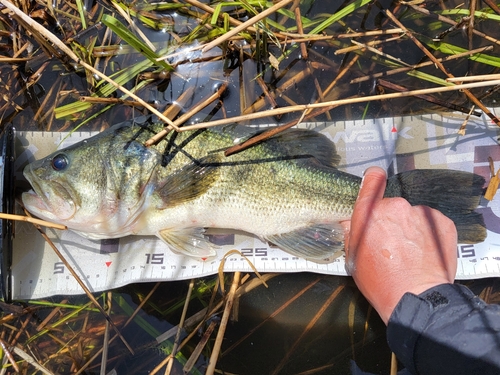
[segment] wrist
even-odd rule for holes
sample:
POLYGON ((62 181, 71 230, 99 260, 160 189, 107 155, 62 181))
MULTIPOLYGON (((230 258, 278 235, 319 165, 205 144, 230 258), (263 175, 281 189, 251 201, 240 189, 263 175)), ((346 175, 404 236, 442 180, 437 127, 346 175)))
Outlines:
POLYGON ((384 323, 387 325, 394 311, 406 293, 425 298, 427 292, 440 285, 446 284, 450 284, 449 280, 444 279, 439 281, 423 283, 399 288, 394 288, 391 293, 378 301, 372 304, 379 314, 384 323))

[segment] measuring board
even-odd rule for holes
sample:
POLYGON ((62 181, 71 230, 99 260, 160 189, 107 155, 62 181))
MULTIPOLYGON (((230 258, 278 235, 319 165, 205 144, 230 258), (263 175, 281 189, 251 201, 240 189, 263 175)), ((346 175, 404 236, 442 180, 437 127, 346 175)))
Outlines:
MULTIPOLYGON (((500 168, 499 128, 484 117, 469 120, 465 137, 456 134, 465 117, 461 114, 447 113, 368 120, 306 123, 299 126, 324 133, 335 143, 342 160, 339 169, 360 176, 368 166, 377 165, 386 169, 391 174, 415 168, 445 168, 474 172, 482 175, 489 181, 488 157, 494 158, 496 169, 500 168)), ((336 275, 346 275, 343 256, 328 264, 318 264, 290 255, 246 233, 226 230, 210 230, 206 233, 218 249, 216 258, 202 261, 175 254, 162 242, 154 237, 131 236, 120 239, 96 241, 87 240, 72 232, 47 229, 47 233, 91 291, 96 292, 135 282, 180 280, 215 274, 225 254, 236 248, 261 272, 312 272, 336 275)), ((29 299, 61 294, 81 294, 82 290, 61 261, 30 224, 16 223, 13 253, 12 286, 14 299, 29 299)), ((500 193, 496 197, 491 203, 483 199, 478 209, 484 216, 489 235, 484 243, 472 245, 457 245, 458 267, 457 278, 466 279, 500 276, 500 193)), ((93 135, 88 132, 63 133, 43 132, 17 132, 18 155, 15 167, 17 181, 22 178, 22 169, 26 163, 43 157, 60 147, 64 147, 93 135)), ((224 266, 225 271, 253 271, 245 258, 237 254, 227 256, 224 266)))

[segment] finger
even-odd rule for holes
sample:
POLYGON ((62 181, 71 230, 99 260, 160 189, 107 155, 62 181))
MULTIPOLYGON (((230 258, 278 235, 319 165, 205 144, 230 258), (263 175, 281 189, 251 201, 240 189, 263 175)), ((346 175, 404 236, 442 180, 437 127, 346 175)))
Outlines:
POLYGON ((371 210, 375 205, 379 201, 383 198, 387 181, 387 174, 382 168, 376 167, 370 167, 365 171, 354 209, 352 221, 356 221, 357 217, 359 217, 367 219, 371 210))
POLYGON ((356 268, 355 266, 358 248, 364 236, 367 225, 371 218, 371 213, 378 201, 382 200, 384 194, 387 178, 386 173, 383 169, 376 167, 370 167, 365 171, 358 196, 354 206, 353 214, 349 223, 349 231, 347 234, 347 239, 345 244, 346 254, 346 270, 350 275, 354 274, 356 268))

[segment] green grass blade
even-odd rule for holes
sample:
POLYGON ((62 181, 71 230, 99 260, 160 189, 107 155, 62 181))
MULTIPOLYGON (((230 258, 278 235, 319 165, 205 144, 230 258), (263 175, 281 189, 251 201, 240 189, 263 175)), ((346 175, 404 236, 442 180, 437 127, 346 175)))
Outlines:
POLYGON ((85 9, 82 0, 76 0, 76 3, 82 26, 82 29, 86 29, 87 28, 85 16, 85 9))
POLYGON ((310 34, 317 34, 321 32, 332 24, 343 18, 358 9, 372 1, 370 0, 357 0, 352 3, 346 6, 337 12, 332 15, 324 21, 308 33, 310 34))
POLYGON ((157 61, 158 56, 155 52, 151 50, 147 44, 142 41, 132 33, 119 21, 115 18, 111 16, 104 14, 102 18, 102 22, 129 45, 131 46, 151 61, 152 63, 170 71, 175 70, 167 62, 163 61, 157 61))

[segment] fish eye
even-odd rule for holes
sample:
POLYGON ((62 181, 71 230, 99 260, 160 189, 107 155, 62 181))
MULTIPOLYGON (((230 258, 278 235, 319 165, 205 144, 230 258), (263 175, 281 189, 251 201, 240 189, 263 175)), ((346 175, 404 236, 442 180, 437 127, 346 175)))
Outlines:
POLYGON ((56 171, 61 171, 65 169, 66 169, 69 164, 69 162, 67 158, 64 154, 57 154, 57 155, 53 157, 52 162, 51 164, 53 169, 56 171))

